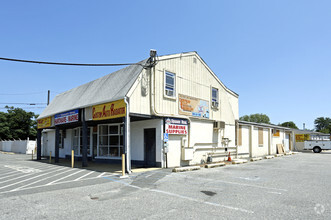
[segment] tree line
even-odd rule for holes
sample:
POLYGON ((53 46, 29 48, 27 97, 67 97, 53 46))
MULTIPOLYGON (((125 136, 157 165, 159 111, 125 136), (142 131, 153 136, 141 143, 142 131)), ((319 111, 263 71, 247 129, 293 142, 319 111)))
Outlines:
POLYGON ((19 140, 17 139, 26 140, 27 138, 32 139, 36 139, 37 131, 37 122, 36 118, 39 116, 34 113, 25 111, 21 108, 17 108, 6 106, 6 112, 0 112, 0 140, 14 140, 12 139, 19 140))
MULTIPOLYGON (((331 134, 331 118, 325 117, 319 117, 314 120, 315 130, 315 131, 328 134, 331 134)), ((258 114, 245 115, 240 117, 240 120, 243 121, 259 123, 271 124, 270 119, 266 114, 260 114, 256 113, 258 114)), ((286 121, 288 122, 279 123, 278 126, 286 127, 295 129, 299 129, 293 121, 286 121)))

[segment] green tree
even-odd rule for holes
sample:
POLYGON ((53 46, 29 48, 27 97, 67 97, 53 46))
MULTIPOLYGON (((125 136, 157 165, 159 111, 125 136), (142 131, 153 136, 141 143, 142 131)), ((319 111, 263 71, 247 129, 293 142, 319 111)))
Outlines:
POLYGON ((263 123, 270 124, 270 120, 268 116, 264 114, 260 114, 256 113, 258 114, 245 115, 241 117, 240 118, 241 121, 246 121, 250 122, 263 123))
POLYGON ((331 133, 331 118, 325 117, 320 117, 316 118, 314 122, 316 131, 329 134, 331 133))
POLYGON ((31 139, 35 139, 36 137, 37 132, 36 123, 37 125, 36 119, 36 115, 32 112, 26 112, 24 109, 11 107, 6 106, 5 108, 7 109, 7 113, 1 112, 0 115, 0 138, 3 139, 27 139, 28 137, 31 139))
POLYGON ((0 139, 4 140, 7 139, 11 139, 12 137, 11 135, 9 126, 7 117, 7 113, 1 112, 0 113, 0 139))
POLYGON ((280 124, 279 125, 279 126, 291 128, 295 129, 299 129, 298 128, 294 122, 292 121, 287 121, 289 122, 284 122, 280 124))

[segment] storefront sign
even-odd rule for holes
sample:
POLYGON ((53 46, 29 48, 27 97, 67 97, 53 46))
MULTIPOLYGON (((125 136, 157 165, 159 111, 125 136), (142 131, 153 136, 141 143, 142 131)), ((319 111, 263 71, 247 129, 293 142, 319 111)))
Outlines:
POLYGON ((165 133, 172 134, 180 135, 184 135, 188 134, 188 121, 185 119, 167 118, 165 120, 165 133))
POLYGON ((310 135, 308 134, 296 134, 295 136, 296 142, 303 142, 307 140, 310 140, 310 135))
POLYGON ((179 95, 179 114, 185 115, 198 117, 209 118, 209 102, 204 100, 200 100, 200 99, 184 95, 180 94, 179 95))
POLYGON ((39 129, 46 128, 51 126, 52 117, 45 117, 47 118, 38 119, 37 122, 37 128, 39 129))
POLYGON ((58 114, 57 113, 54 117, 54 124, 56 125, 70 123, 74 122, 78 122, 79 120, 79 110, 77 109, 78 110, 73 110, 71 111, 58 114))
POLYGON ((101 120, 110 119, 114 118, 125 117, 126 113, 126 106, 124 100, 119 100, 117 101, 116 101, 99 105, 93 106, 93 113, 92 111, 93 116, 93 120, 101 120))

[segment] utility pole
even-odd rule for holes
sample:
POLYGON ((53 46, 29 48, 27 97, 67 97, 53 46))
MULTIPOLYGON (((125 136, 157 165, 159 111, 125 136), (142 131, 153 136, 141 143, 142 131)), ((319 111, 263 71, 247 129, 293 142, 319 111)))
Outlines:
POLYGON ((47 105, 49 105, 50 99, 50 90, 48 90, 48 96, 47 101, 47 105))

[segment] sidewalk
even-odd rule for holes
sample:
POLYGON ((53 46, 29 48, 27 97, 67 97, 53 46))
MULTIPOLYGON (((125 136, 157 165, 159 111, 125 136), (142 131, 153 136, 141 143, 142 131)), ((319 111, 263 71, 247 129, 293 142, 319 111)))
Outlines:
MULTIPOLYGON (((93 171, 102 172, 106 172, 122 174, 122 169, 121 164, 103 163, 91 161, 88 161, 88 166, 86 167, 82 167, 82 161, 75 161, 74 166, 76 168, 84 169, 93 171)), ((157 167, 143 168, 140 166, 136 166, 132 165, 131 169, 132 173, 138 173, 162 169, 162 168, 157 167)), ((51 164, 61 166, 71 167, 71 160, 69 159, 65 159, 61 158, 59 159, 59 163, 55 163, 53 158, 52 157, 51 164)), ((42 158, 39 162, 35 159, 33 160, 34 162, 38 162, 50 164, 48 158, 42 158)))

